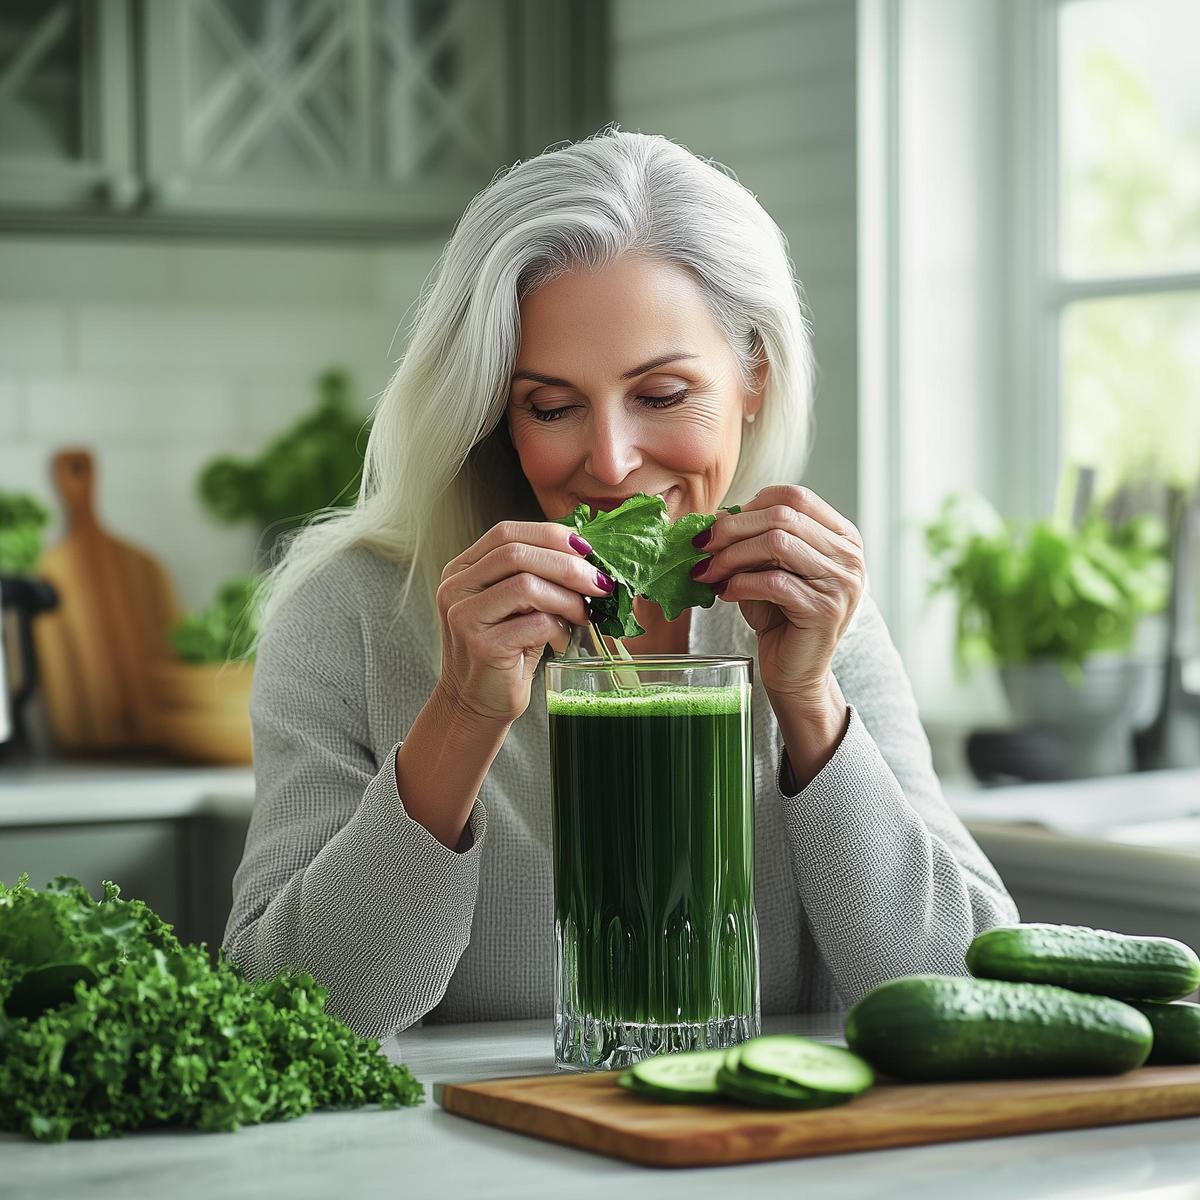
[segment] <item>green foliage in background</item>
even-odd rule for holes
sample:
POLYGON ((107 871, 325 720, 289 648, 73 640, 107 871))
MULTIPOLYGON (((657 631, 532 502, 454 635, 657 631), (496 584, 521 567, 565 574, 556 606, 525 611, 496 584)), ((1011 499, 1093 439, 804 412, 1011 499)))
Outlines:
POLYGON ((356 499, 363 465, 363 449, 370 425, 351 413, 348 400, 350 385, 346 372, 330 369, 318 378, 319 401, 314 410, 268 444, 261 454, 252 460, 223 456, 213 460, 201 471, 197 489, 205 509, 218 519, 227 523, 250 519, 263 526, 279 523, 292 527, 322 508, 351 505, 356 499))
POLYGON ((252 649, 258 630, 258 613, 254 598, 259 577, 252 574, 231 579, 218 588, 213 603, 203 613, 186 615, 169 633, 170 642, 178 658, 192 663, 222 663, 232 660, 253 659, 252 649))
MULTIPOLYGON (((1067 462, 1097 469, 1097 499, 1104 499, 1129 480, 1151 478, 1186 488, 1200 477, 1200 359, 1196 352, 1200 305, 1194 295, 1129 296, 1077 303, 1065 312, 1063 330, 1064 425, 1067 462)), ((1200 190, 1195 169, 1200 162, 1200 123, 1183 124, 1183 110, 1164 110, 1152 82, 1113 45, 1096 44, 1082 54, 1076 91, 1072 95, 1098 143, 1090 148, 1086 168, 1069 161, 1063 175, 1064 238, 1072 269, 1085 274, 1177 270, 1200 253, 1200 190)))
POLYGON ((42 548, 42 529, 50 520, 50 512, 31 495, 0 490, 0 574, 25 574, 33 571, 40 557, 42 548))
POLYGON ((301 1116, 316 1109, 414 1105, 423 1099, 423 1087, 404 1066, 390 1064, 374 1039, 362 1039, 325 1009, 326 991, 308 974, 282 972, 270 981, 252 983, 223 956, 214 967, 202 945, 182 945, 168 926, 144 902, 120 900, 118 886, 106 881, 103 899, 97 903, 77 880, 59 877, 41 891, 29 888, 24 875, 12 889, 0 884, 0 1128, 44 1141, 117 1136, 139 1128, 178 1124, 212 1132, 237 1130, 238 1126, 301 1116))
POLYGON ((1060 529, 1047 522, 1035 522, 1026 533, 1003 519, 979 496, 957 494, 946 498, 936 519, 924 528, 926 547, 937 568, 930 585, 930 593, 951 592, 957 600, 956 648, 960 667, 973 662, 1021 663, 1045 658, 1056 659, 1074 675, 1092 651, 1128 649, 1140 616, 1161 611, 1167 602, 1169 582, 1165 527, 1156 517, 1140 516, 1115 530, 1099 515, 1092 515, 1076 529, 1060 529))

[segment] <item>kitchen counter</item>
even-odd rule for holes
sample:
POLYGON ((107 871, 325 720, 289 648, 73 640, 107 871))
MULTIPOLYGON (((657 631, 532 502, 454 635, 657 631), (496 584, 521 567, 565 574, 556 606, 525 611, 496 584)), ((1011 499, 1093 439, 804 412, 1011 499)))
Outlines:
MULTIPOLYGON (((443 1111, 432 1102, 432 1083, 551 1072, 553 1068, 549 1020, 418 1028, 405 1032, 384 1049, 407 1064, 426 1087, 427 1101, 417 1109, 314 1114, 299 1120, 245 1128, 233 1135, 186 1132, 140 1133, 109 1141, 41 1145, 0 1133, 0 1196, 118 1198, 173 1196, 175 1200, 283 1196, 291 1200, 423 1196, 571 1200, 577 1197, 726 1197, 732 1194, 904 1200, 967 1195, 977 1200, 1118 1196, 1186 1200, 1200 1173, 1200 1117, 728 1167, 674 1170, 646 1168, 474 1123, 443 1111)), ((765 1019, 765 1032, 793 1031, 838 1042, 840 1025, 835 1016, 811 1015, 765 1019)))

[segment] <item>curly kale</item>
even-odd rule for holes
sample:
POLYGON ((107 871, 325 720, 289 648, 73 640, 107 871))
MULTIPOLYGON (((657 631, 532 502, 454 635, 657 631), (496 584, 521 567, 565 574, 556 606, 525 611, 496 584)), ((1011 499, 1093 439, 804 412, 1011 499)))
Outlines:
POLYGON ((425 1090, 405 1067, 389 1063, 375 1039, 362 1039, 325 1009, 326 991, 308 974, 282 972, 270 981, 254 983, 223 955, 214 967, 202 945, 183 945, 145 902, 120 900, 118 886, 108 881, 98 903, 77 880, 59 876, 42 891, 30 888, 24 875, 13 888, 0 884, 0 1129, 21 1132, 42 1141, 114 1136, 150 1126, 185 1125, 208 1131, 233 1131, 242 1125, 292 1118, 319 1109, 357 1107, 374 1102, 386 1108, 420 1104, 425 1090))

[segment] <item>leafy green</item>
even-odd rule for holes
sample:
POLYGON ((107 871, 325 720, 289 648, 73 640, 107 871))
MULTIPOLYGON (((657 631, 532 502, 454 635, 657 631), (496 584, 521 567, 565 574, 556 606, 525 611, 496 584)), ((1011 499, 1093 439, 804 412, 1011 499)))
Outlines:
MULTIPOLYGON (((688 513, 672 524, 662 497, 638 493, 610 511, 594 511, 583 503, 558 522, 573 527, 593 547, 589 559, 612 577, 616 585, 611 595, 591 600, 591 614, 600 632, 617 637, 635 637, 645 632, 632 613, 632 596, 642 596, 659 605, 668 620, 674 620, 686 607, 710 607, 716 598, 711 586, 691 577, 691 567, 707 555, 692 544, 692 539, 716 520, 716 514, 688 513)), ((724 510, 733 513, 741 511, 736 504, 724 510)))
POLYGON ((1164 609, 1169 583, 1165 528, 1159 519, 1143 514, 1117 529, 1093 512, 1075 529, 1060 529, 1047 522, 1034 522, 1027 532, 1004 520, 979 496, 955 494, 945 500, 936 519, 925 527, 925 544, 937 568, 929 592, 951 591, 958 599, 956 649, 960 666, 985 661, 1013 664, 1043 658, 1056 659, 1074 674, 1093 651, 1128 649, 1140 616, 1164 609))
POLYGON ((349 377, 340 370, 325 371, 318 379, 319 400, 315 409, 271 442, 257 458, 246 460, 224 455, 213 460, 204 468, 197 483, 201 500, 210 513, 226 523, 251 518, 263 526, 279 523, 291 527, 323 507, 354 503, 364 462, 359 440, 369 429, 369 422, 363 422, 349 412, 349 377))
POLYGON ((31 495, 0 490, 0 574, 25 574, 33 571, 41 554, 41 530, 50 520, 49 510, 31 495))
POLYGON ((387 1062, 374 1039, 362 1039, 325 1009, 326 991, 308 974, 282 972, 269 982, 252 983, 224 956, 213 966, 203 945, 184 946, 144 902, 120 900, 118 886, 105 882, 103 899, 97 903, 77 880, 59 876, 41 892, 31 888, 23 876, 13 888, 0 887, 0 1127, 49 1142, 75 1137, 110 1137, 141 1128, 167 1124, 230 1132, 242 1125, 295 1117, 321 1108, 349 1108, 375 1102, 386 1108, 419 1104, 425 1091, 407 1068, 387 1062))
POLYGON ((200 663, 222 663, 233 660, 254 658, 251 651, 257 631, 258 620, 253 598, 258 576, 248 575, 232 579, 220 587, 211 606, 200 614, 188 614, 169 632, 169 639, 177 657, 185 661, 200 663))

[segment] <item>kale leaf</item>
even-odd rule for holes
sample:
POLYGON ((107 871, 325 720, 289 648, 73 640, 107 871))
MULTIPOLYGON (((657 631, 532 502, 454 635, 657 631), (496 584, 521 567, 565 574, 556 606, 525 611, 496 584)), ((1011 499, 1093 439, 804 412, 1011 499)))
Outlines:
POLYGON ((98 903, 77 880, 59 877, 40 892, 29 887, 24 875, 13 888, 0 884, 0 1127, 45 1141, 118 1136, 133 1129, 179 1124, 209 1131, 233 1131, 242 1125, 291 1118, 322 1108, 350 1108, 376 1102, 385 1108, 419 1104, 425 1090, 405 1067, 388 1062, 375 1039, 362 1039, 325 1009, 326 992, 309 974, 282 972, 268 982, 252 983, 224 956, 214 966, 203 945, 182 945, 168 926, 144 902, 120 900, 118 886, 108 882, 98 903))
MULTIPOLYGON (((656 602, 670 621, 688 607, 710 607, 716 598, 711 586, 691 577, 691 568, 707 554, 693 545, 691 540, 715 521, 716 514, 688 513, 672 524, 662 497, 638 493, 610 511, 594 511, 583 503, 558 522, 573 527, 593 547, 589 559, 613 578, 616 586, 612 595, 591 600, 591 615, 601 633, 617 637, 635 637, 645 632, 631 611, 634 594, 656 602)), ((736 504, 723 510, 732 513, 741 512, 736 504)))

